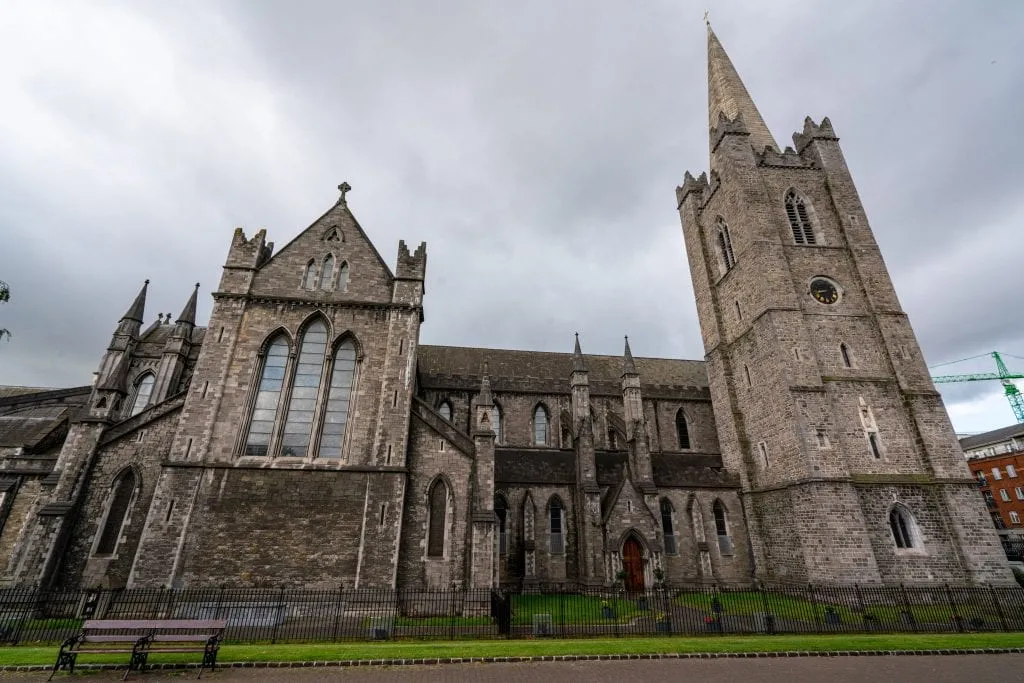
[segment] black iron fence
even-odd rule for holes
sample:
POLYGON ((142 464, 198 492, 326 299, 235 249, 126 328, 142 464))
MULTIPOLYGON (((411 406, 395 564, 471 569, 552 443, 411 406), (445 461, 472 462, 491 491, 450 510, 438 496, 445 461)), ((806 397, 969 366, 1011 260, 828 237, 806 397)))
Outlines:
POLYGON ((637 593, 609 588, 554 586, 529 590, 396 590, 214 589, 47 590, 12 588, 0 590, 0 643, 55 643, 76 633, 87 618, 124 619, 226 619, 228 642, 286 642, 425 639, 501 638, 784 633, 1024 631, 1024 588, 983 586, 838 586, 781 584, 667 586, 637 593))

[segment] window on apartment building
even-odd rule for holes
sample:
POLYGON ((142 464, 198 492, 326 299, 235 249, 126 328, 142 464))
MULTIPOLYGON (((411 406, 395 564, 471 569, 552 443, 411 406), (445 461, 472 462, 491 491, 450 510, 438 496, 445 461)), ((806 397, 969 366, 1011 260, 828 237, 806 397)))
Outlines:
POLYGON ((1001 480, 1002 477, 1000 471, 998 467, 993 467, 991 470, 992 475, 994 480, 1001 480))
POLYGON ((1010 511, 1009 514, 1010 520, 1012 524, 1019 525, 1020 523, 1020 519, 1018 513, 1014 511, 1010 511))
POLYGON ((1006 489, 1000 489, 999 493, 1001 500, 1008 503, 1011 499, 1009 493, 1006 489))
POLYGON ((1012 464, 1008 464, 1006 467, 1007 476, 1010 478, 1014 478, 1018 476, 1014 466, 1012 464))
POLYGON ((978 470, 977 474, 977 478, 980 484, 985 485, 987 482, 984 472, 978 470))
POLYGON ((1015 490, 1015 494, 1018 500, 1024 500, 1024 488, 1020 487, 1016 487, 1015 490))

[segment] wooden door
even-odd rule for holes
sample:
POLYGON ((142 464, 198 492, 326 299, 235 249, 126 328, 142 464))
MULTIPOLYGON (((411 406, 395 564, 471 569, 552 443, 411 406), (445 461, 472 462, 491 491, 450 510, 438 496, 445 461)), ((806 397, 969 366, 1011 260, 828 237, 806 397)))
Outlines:
POLYGON ((639 542, 634 538, 630 537, 623 545, 622 558, 624 571, 626 572, 625 587, 627 591, 642 591, 644 588, 644 571, 642 549, 639 542))

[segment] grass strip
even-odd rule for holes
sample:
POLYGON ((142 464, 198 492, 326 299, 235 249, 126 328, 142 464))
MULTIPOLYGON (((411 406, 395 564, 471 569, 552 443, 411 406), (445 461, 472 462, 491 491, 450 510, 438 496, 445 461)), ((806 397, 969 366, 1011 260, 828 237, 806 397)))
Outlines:
MULTIPOLYGON (((971 634, 884 634, 809 636, 729 636, 548 640, 503 640, 440 642, 340 643, 259 645, 226 645, 221 648, 219 659, 222 663, 237 662, 337 661, 342 660, 397 659, 625 654, 776 652, 784 651, 931 650, 1024 647, 1024 633, 975 633, 971 634)), ((21 665, 52 665, 56 658, 58 647, 0 647, 0 666, 21 665)), ((198 662, 197 655, 153 654, 151 662, 198 662)), ((80 663, 127 663, 126 655, 81 657, 80 663)))

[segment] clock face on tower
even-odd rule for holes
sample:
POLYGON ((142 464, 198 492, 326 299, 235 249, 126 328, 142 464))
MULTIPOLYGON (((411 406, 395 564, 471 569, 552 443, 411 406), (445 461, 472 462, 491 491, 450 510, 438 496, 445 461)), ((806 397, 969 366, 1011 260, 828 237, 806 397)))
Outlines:
POLYGON ((810 284, 810 293, 818 302, 828 305, 834 304, 839 300, 840 294, 838 286, 834 282, 827 278, 821 277, 815 277, 810 284))

